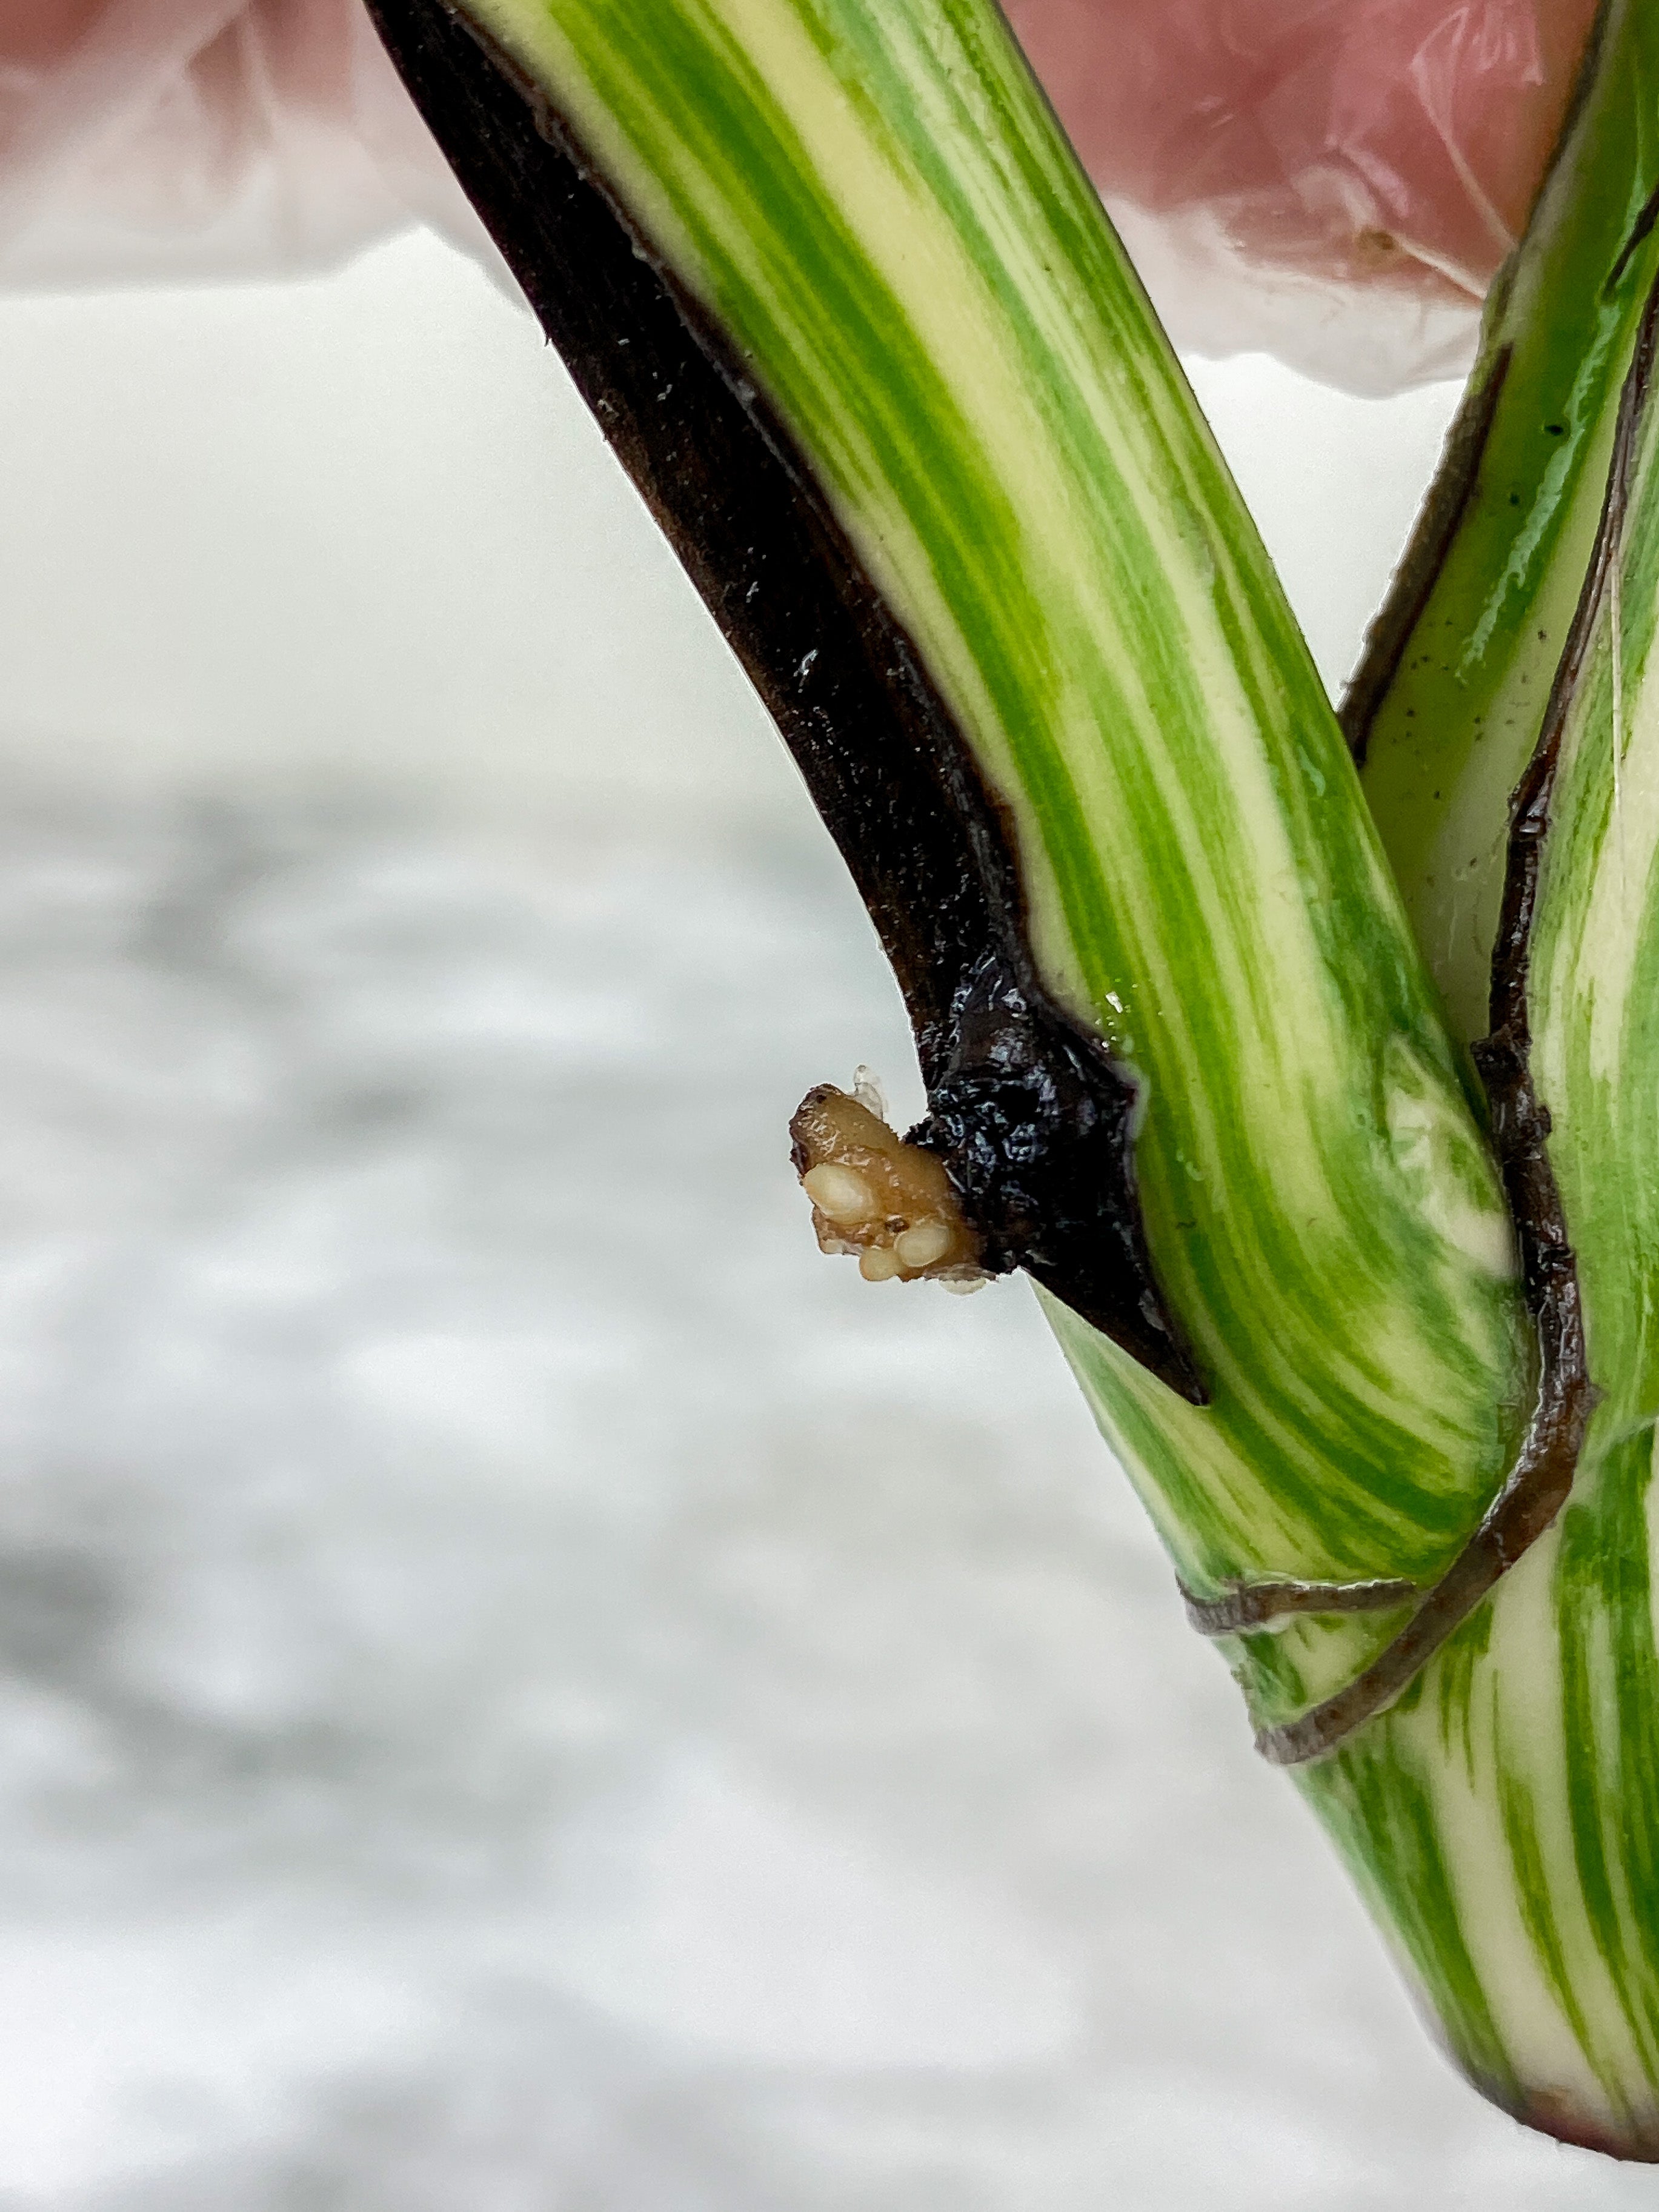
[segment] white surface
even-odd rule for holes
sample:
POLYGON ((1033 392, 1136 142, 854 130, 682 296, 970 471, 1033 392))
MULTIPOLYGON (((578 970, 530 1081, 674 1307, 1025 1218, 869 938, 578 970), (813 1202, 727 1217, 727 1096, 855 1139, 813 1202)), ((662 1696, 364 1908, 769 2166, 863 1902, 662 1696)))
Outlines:
MULTIPOLYGON (((308 290, 5 306, 0 312, 0 664, 8 672, 0 869, 0 2197, 6 2212, 1552 2212, 1650 2204, 1655 2179, 1530 2139, 1477 2103, 1432 2053, 1327 1850, 1283 1780, 1254 1761, 1231 1686, 1183 1625, 1165 1568, 1019 1286, 963 1301, 859 1280, 816 1255, 785 1159, 784 1119, 807 1084, 864 1060, 910 1083, 900 1016, 861 918, 764 726, 527 330, 469 272, 416 242, 308 290)), ((1246 363, 1202 381, 1331 669, 1340 667, 1430 460, 1446 397, 1370 408, 1246 363)))

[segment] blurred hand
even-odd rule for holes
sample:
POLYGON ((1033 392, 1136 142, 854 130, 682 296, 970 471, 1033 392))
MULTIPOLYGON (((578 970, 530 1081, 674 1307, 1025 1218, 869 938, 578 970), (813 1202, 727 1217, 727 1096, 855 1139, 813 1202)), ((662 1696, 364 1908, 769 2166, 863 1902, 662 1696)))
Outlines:
MULTIPOLYGON (((1389 385, 1453 368, 1470 341, 1476 303, 1522 226, 1563 112, 1595 0, 1007 0, 1008 11, 1076 144, 1109 200, 1176 337, 1214 351, 1262 343, 1343 381, 1389 385)), ((173 273, 291 267, 335 258, 416 211, 483 252, 482 237, 394 78, 356 0, 0 0, 0 283, 95 282, 173 273)))
POLYGON ((419 216, 492 262, 493 252, 392 70, 358 0, 0 0, 0 285, 60 286, 283 272, 327 265, 419 216))
POLYGON ((1204 204, 1224 210, 1238 242, 1264 261, 1365 283, 1410 260, 1478 297, 1520 234, 1559 127, 1596 0, 1009 0, 1008 12, 1076 145, 1103 190, 1162 213, 1204 204))
POLYGON ((1255 265, 1268 276, 1404 296, 1425 307, 1478 301, 1521 232, 1561 123, 1596 0, 1007 0, 1008 12, 1077 147, 1108 198, 1163 218, 1165 227, 1255 265))

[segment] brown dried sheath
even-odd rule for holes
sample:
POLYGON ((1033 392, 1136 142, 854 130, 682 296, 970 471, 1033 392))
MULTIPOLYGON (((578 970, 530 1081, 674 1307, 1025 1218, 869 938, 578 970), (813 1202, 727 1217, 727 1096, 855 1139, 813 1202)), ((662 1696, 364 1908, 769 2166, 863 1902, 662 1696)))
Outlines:
POLYGON ((797 444, 701 311, 661 264, 550 100, 444 0, 368 0, 398 71, 607 437, 772 714, 863 896, 903 992, 915 1033, 930 1113, 909 1136, 942 1158, 994 1271, 1019 1267, 1193 1403, 1206 1402, 1200 1376, 1155 1280, 1133 1179, 1134 1079, 1042 989, 1030 953, 1012 832, 915 648, 828 507, 797 444))
POLYGON ((1282 1581, 1232 1584, 1216 1598, 1202 1599, 1178 1583, 1189 1625, 1201 1635, 1218 1638, 1251 1632, 1296 1616, 1373 1613, 1396 1609, 1414 1601, 1419 1594, 1415 1584, 1401 1578, 1380 1578, 1358 1583, 1336 1583, 1282 1581))

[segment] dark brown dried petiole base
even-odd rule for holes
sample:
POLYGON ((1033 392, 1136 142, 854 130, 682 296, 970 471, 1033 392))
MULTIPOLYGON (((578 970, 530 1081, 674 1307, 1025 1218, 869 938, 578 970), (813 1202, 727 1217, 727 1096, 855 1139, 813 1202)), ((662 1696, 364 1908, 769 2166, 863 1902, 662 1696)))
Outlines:
POLYGON ((1205 1402, 1194 1360, 1163 1301, 1146 1245, 1133 1171, 1133 1079, 1042 990, 1030 952, 1015 848, 1007 820, 904 628, 876 586, 817 486, 805 454, 708 318, 678 281, 549 98, 446 0, 370 0, 371 11, 400 74, 609 440, 773 714, 862 894, 906 996, 931 1111, 911 1139, 941 1159, 993 1270, 1018 1265, 1190 1401, 1205 1402))

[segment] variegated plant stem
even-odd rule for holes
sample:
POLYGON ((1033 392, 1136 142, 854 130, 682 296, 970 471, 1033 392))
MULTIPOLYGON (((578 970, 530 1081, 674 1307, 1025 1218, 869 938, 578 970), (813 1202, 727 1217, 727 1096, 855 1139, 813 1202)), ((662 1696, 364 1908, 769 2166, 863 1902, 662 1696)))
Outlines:
POLYGON ((1519 1034, 1547 1121, 1547 1150, 1575 1253, 1596 1405, 1570 1500, 1560 1519, 1423 1676, 1417 1695, 1304 1778, 1367 1884, 1423 1900, 1400 1928, 1467 2063, 1497 2096, 1561 2131, 1638 2156, 1659 2154, 1659 1699, 1647 1505, 1659 1395, 1659 1166, 1655 1144, 1659 1044, 1659 658, 1652 651, 1659 598, 1659 438, 1650 404, 1655 330, 1647 315, 1625 381, 1598 543, 1529 764, 1518 789, 1490 1042, 1477 1047, 1484 1066, 1499 1066, 1519 1034))
MULTIPOLYGON (((990 0, 465 0, 466 39, 444 0, 372 0, 391 48, 600 416, 802 758, 906 981, 936 1114, 951 1080, 940 1034, 984 1036, 994 1005, 1089 1041, 1132 1103, 1145 1337, 1176 1346, 1158 1373, 1077 1312, 1062 1270, 1044 1274, 1062 1343, 1167 1544, 1198 1625, 1223 1638, 1269 1756, 1296 1765, 1461 2060, 1491 2094, 1539 2123, 1638 2151, 1653 2142, 1649 1999, 1635 1970, 1648 1865, 1617 1839, 1618 1732, 1593 1702, 1620 1682, 1592 1637, 1564 1678, 1552 1636, 1553 1577, 1572 1574, 1580 1504, 1555 1534, 1589 1407, 1572 1234, 1635 1106, 1604 1030, 1572 1028, 1570 951, 1545 1007, 1523 991, 1507 1051, 1483 1063, 1498 1115, 1491 1146, 1480 1080, 1450 1033, 1340 733, 1263 551, 1132 270, 990 0), (1006 851, 1018 945, 965 955, 942 1013, 925 974, 951 928, 902 908, 905 872, 863 853, 899 787, 936 788, 990 903, 1006 851), (1607 1134, 1553 1170, 1536 1109, 1526 1018, 1540 1065, 1584 1061, 1603 1084, 1607 1134), (1589 1793, 1565 1779, 1564 1679, 1589 1793), (833 580, 801 629, 801 560, 833 580), (720 471, 698 459, 699 406, 720 434, 720 471), (777 544, 750 527, 770 498, 777 544)), ((1549 872, 1542 897, 1559 946, 1600 926, 1609 894, 1583 915, 1549 872)), ((1575 790, 1592 693, 1575 688, 1558 777, 1575 790)), ((1586 419, 1621 376, 1629 321, 1601 349, 1586 419)), ((1632 1562, 1646 1606, 1645 1553, 1595 1542, 1595 1573, 1632 1562)), ((1570 613, 1595 518, 1560 553, 1570 613)), ((1632 414, 1620 448, 1632 518, 1642 512, 1632 414)), ((1607 423, 1581 443, 1585 482, 1609 466, 1607 423)), ((1597 1431, 1644 1419, 1632 1379, 1597 1431)), ((1631 824, 1630 899, 1648 879, 1639 825, 1631 824)), ((1627 659, 1649 633, 1630 615, 1627 659)))
POLYGON ((1383 1902, 1463 2062, 1498 2098, 1544 2124, 1634 2156, 1659 2157, 1659 1684, 1647 1504, 1659 1394, 1659 661, 1651 652, 1659 592, 1659 490, 1650 394, 1659 191, 1659 11, 1647 0, 1614 0, 1603 9, 1579 99, 1526 241, 1490 300, 1481 356, 1436 490, 1344 708, 1373 807, 1456 1033, 1493 1078, 1526 1066, 1578 1284, 1595 1409, 1570 1500, 1559 1521, 1393 1714, 1303 1778, 1367 1887, 1383 1902))

